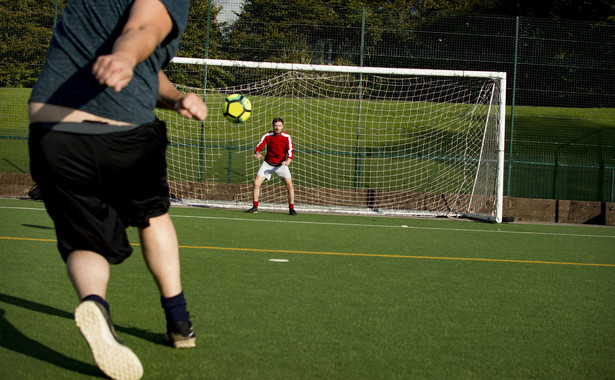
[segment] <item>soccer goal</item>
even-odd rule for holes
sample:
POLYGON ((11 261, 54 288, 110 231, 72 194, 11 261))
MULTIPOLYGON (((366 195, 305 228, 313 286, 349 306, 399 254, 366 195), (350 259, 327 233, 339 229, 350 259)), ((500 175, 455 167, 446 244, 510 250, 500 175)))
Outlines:
MULTIPOLYGON (((285 120, 285 129, 294 139, 295 157, 290 167, 295 189, 295 204, 298 211, 420 216, 474 217, 496 222, 502 222, 506 74, 501 72, 485 72, 292 64, 181 58, 175 58, 166 72, 182 91, 194 91, 208 103, 210 115, 205 122, 185 120, 172 112, 159 111, 159 116, 168 123, 169 149, 169 175, 172 197, 184 203, 249 209, 252 199, 252 182, 261 162, 253 157, 254 148, 263 134, 271 130, 271 120, 278 116, 285 120), (221 109, 224 97, 239 92, 252 100, 253 114, 244 124, 233 124, 223 119, 221 109), (216 87, 204 88, 203 83, 216 83, 216 87)), ((275 176, 262 186, 259 209, 286 209, 286 188, 275 176)))

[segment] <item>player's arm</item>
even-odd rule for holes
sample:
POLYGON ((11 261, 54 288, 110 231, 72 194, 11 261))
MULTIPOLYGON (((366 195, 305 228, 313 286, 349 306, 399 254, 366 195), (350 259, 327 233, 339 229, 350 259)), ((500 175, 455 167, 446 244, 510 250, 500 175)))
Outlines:
POLYGON ((255 155, 254 153, 255 158, 260 159, 263 157, 261 153, 261 152, 267 144, 267 140, 268 134, 265 134, 261 139, 257 145, 255 149, 255 155))
POLYGON ((284 165, 288 166, 291 162, 293 158, 294 154, 294 150, 293 146, 292 139, 289 135, 288 137, 288 144, 287 151, 285 156, 286 158, 282 163, 282 165, 284 165))
POLYGON ((182 116, 189 119, 195 118, 199 120, 205 120, 208 113, 208 109, 205 103, 195 93, 189 93, 185 94, 181 93, 162 71, 158 72, 159 88, 157 102, 158 107, 177 111, 182 116))
POLYGON ((135 0, 131 8, 129 17, 119 37, 115 40, 111 54, 101 56, 97 58, 93 66, 93 73, 98 82, 119 91, 129 83, 133 75, 133 69, 141 62, 148 58, 171 31, 173 27, 173 22, 165 6, 158 0, 135 0))

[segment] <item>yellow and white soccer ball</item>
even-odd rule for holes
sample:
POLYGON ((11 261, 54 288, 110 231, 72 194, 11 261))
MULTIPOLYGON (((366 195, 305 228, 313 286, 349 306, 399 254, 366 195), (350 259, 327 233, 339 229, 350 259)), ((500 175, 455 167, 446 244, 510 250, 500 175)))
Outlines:
POLYGON ((234 123, 242 123, 246 121, 251 115, 252 111, 252 105, 249 99, 243 95, 239 94, 231 94, 225 98, 222 109, 224 117, 228 120, 234 123))

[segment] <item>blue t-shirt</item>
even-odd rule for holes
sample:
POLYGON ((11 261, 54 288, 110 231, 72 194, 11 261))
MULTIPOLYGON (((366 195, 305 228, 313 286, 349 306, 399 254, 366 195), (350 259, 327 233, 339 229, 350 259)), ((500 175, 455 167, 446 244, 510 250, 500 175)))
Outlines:
POLYGON ((186 27, 190 0, 160 0, 165 6, 173 21, 173 29, 167 38, 160 44, 149 58, 135 67, 133 78, 120 92, 116 92, 111 88, 98 84, 92 73, 92 65, 98 56, 111 53, 114 41, 121 33, 130 11, 133 0, 71 0, 64 9, 51 41, 45 64, 31 94, 30 102, 40 102, 74 108, 99 116, 115 120, 138 124, 148 123, 156 119, 153 111, 156 105, 158 90, 158 72, 167 65, 178 49, 180 37, 186 27))

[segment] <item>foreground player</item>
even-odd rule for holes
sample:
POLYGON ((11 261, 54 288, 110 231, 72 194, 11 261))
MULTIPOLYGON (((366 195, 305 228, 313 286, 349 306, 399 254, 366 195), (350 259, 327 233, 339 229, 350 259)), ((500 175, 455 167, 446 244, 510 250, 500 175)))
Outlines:
POLYGON ((111 320, 106 295, 110 274, 110 264, 119 264, 133 253, 124 230, 129 226, 138 226, 145 261, 159 289, 167 323, 166 342, 175 347, 195 347, 195 335, 188 314, 180 278, 180 266, 177 236, 169 214, 169 192, 166 176, 166 125, 155 117, 153 110, 156 106, 175 110, 184 117, 205 120, 208 107, 194 94, 185 95, 178 92, 161 70, 175 54, 187 21, 190 0, 70 0, 64 9, 49 48, 45 65, 33 89, 29 104, 31 172, 43 195, 46 208, 55 225, 59 250, 80 301, 75 313, 75 321, 90 347, 98 367, 113 379, 139 379, 144 371, 137 356, 117 338, 111 320))
POLYGON ((288 133, 283 132, 284 122, 281 118, 274 118, 272 122, 273 130, 263 135, 255 150, 255 158, 259 159, 263 158, 260 152, 267 146, 265 159, 258 172, 254 181, 253 196, 253 207, 246 212, 255 214, 258 210, 258 204, 261 186, 265 179, 269 180, 273 172, 286 184, 289 206, 289 215, 297 215, 294 206, 294 191, 290 171, 288 166, 293 158, 293 145, 291 137, 288 133))

